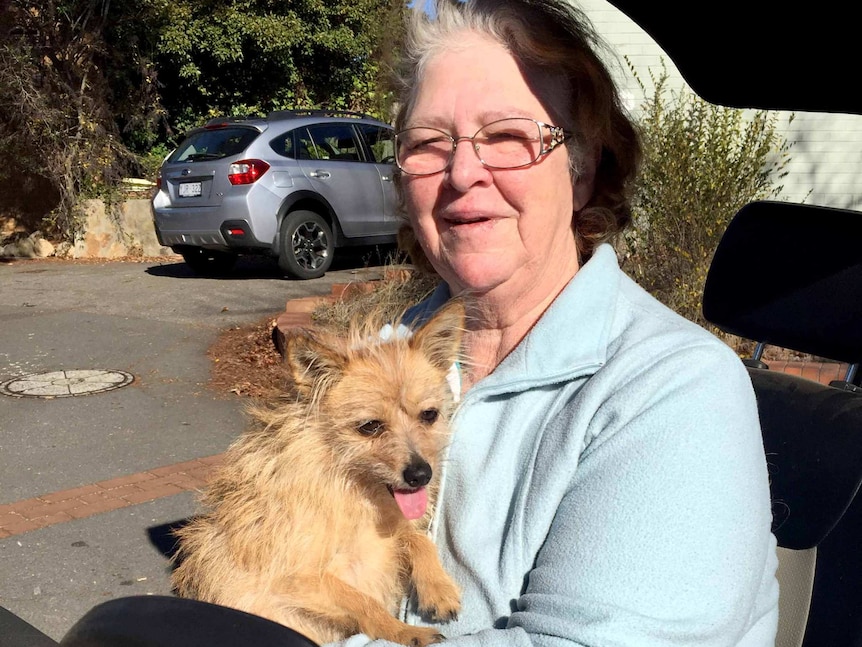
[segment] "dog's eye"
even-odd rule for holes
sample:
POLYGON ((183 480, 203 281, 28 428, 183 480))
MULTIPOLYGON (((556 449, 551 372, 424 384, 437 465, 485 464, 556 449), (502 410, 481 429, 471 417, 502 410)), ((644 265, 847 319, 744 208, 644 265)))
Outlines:
POLYGON ((426 424, 432 424, 438 420, 439 414, 438 410, 434 408, 425 410, 420 413, 419 417, 422 422, 426 424))
POLYGON ((358 426, 357 430, 363 435, 368 436, 374 436, 384 432, 385 426, 383 422, 379 420, 370 420, 358 426))

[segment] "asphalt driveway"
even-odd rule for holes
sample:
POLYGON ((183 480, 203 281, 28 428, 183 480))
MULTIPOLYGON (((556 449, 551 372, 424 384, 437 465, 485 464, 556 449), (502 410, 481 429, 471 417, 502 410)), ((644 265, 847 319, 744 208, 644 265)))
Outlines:
POLYGON ((204 354, 221 330, 279 314, 289 299, 329 293, 333 284, 378 278, 380 268, 364 267, 368 258, 358 254, 319 279, 301 282, 281 279, 275 263, 262 259, 242 260, 231 279, 196 278, 177 257, 160 262, 96 262, 22 261, 0 263, 0 385, 28 375, 50 372, 102 371, 133 376, 131 384, 86 395, 63 397, 16 397, 0 390, 0 603, 58 641, 89 608, 107 599, 129 595, 168 593, 170 526, 188 517, 194 510, 193 488, 199 483, 210 457, 220 454, 243 427, 243 399, 208 388, 209 361, 204 354), (29 526, 19 513, 26 506, 31 517, 38 506, 45 515, 29 526))

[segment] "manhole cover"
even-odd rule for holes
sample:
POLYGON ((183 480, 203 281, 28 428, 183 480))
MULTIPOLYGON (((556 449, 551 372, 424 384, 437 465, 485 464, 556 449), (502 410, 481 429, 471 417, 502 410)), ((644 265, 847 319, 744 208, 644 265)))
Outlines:
POLYGON ((49 398, 83 396, 108 391, 126 386, 134 380, 133 375, 120 370, 65 370, 23 376, 4 381, 0 385, 0 394, 16 397, 26 397, 49 398))

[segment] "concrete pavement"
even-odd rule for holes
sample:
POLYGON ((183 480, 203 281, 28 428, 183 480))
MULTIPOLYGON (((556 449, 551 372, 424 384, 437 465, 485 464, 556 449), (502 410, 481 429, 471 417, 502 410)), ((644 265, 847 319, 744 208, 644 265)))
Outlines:
POLYGON ((49 398, 0 396, 0 606, 6 607, 57 641, 91 607, 108 599, 130 595, 168 593, 170 528, 194 513, 194 489, 204 482, 207 472, 243 427, 243 399, 208 388, 209 362, 204 353, 222 329, 280 315, 288 300, 330 293, 333 284, 367 281, 380 276, 378 268, 365 268, 361 255, 337 266, 322 279, 304 282, 282 280, 273 261, 242 258, 232 279, 195 278, 177 257, 158 262, 100 262, 20 261, 0 264, 0 384, 30 374, 61 371, 96 370, 123 372, 135 377, 131 384, 89 395, 49 398))

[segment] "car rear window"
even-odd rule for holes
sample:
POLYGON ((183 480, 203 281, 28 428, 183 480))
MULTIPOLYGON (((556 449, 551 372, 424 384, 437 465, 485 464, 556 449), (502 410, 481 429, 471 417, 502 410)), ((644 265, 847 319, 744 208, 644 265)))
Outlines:
POLYGON ((183 162, 191 162, 205 160, 216 160, 237 155, 244 151, 259 134, 256 129, 236 127, 230 127, 199 131, 186 138, 169 158, 168 163, 183 162))

